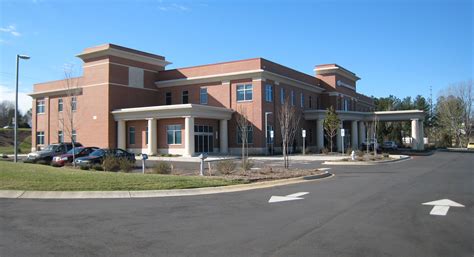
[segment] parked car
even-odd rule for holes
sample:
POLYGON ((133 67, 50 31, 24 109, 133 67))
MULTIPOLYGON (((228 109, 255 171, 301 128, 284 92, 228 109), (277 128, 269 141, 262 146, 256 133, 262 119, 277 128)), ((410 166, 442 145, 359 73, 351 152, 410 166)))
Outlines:
POLYGON ((385 141, 382 146, 382 149, 387 150, 394 150, 398 149, 398 148, 397 144, 393 141, 385 141))
POLYGON ((97 147, 75 147, 75 148, 68 151, 67 153, 53 157, 51 165, 59 167, 66 165, 64 164, 68 163, 72 163, 73 159, 73 157, 78 158, 82 157, 87 156, 96 150, 100 148, 97 147))
POLYGON ((365 149, 369 148, 369 150, 374 150, 374 148, 377 150, 379 150, 380 146, 379 145, 375 139, 371 139, 370 141, 365 140, 362 144, 363 149, 365 149))
POLYGON ((135 156, 134 154, 126 151, 125 150, 116 148, 117 149, 98 149, 93 152, 87 156, 81 157, 76 159, 75 162, 76 165, 81 166, 97 164, 101 164, 106 156, 112 156, 118 158, 125 158, 134 163, 136 161, 135 156))
POLYGON ((467 146, 467 149, 470 150, 474 150, 474 142, 469 142, 467 146))
MULTIPOLYGON (((53 158, 53 157, 64 154, 73 148, 72 143, 60 143, 56 144, 51 144, 49 145, 45 148, 39 151, 35 152, 29 153, 27 157, 27 161, 32 162, 36 162, 42 160, 46 161, 47 162, 51 162, 53 158)), ((82 147, 82 144, 81 144, 77 142, 74 143, 75 147, 82 147)))

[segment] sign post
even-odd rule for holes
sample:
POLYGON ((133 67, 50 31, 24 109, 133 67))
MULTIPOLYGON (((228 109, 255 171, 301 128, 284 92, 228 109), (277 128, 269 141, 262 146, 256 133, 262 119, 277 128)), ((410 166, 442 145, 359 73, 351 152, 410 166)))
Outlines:
POLYGON ((303 129, 302 131, 303 145, 303 152, 302 150, 304 156, 305 154, 305 142, 306 134, 306 130, 303 129))
POLYGON ((342 146, 341 144, 342 154, 344 154, 344 141, 345 131, 342 127, 341 129, 341 140, 342 138, 341 142, 342 146))

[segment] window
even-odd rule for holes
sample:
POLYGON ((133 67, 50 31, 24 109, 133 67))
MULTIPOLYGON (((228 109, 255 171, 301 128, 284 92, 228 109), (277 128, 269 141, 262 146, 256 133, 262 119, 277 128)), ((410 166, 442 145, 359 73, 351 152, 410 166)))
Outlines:
POLYGON ((281 88, 280 91, 280 100, 281 104, 284 104, 285 98, 285 92, 284 88, 281 88))
POLYGON ((300 97, 300 107, 303 108, 304 108, 304 96, 303 92, 301 92, 300 97))
POLYGON ((129 143, 130 145, 134 145, 135 143, 135 128, 133 127, 129 127, 129 143))
POLYGON ((44 132, 42 131, 38 131, 36 134, 36 141, 37 145, 44 145, 44 132))
POLYGON ((71 109, 72 111, 76 111, 77 109, 77 97, 75 96, 73 96, 71 100, 71 109))
POLYGON ((58 131, 58 142, 60 143, 64 142, 64 138, 63 131, 58 131))
POLYGON ((182 104, 187 104, 189 101, 189 93, 186 89, 186 91, 182 91, 182 104))
POLYGON ((273 89, 272 85, 266 85, 265 88, 265 98, 266 102, 272 102, 273 100, 273 89))
POLYGON ((37 99, 36 106, 36 110, 37 114, 44 113, 45 111, 45 102, 44 98, 40 98, 42 99, 37 99))
POLYGON ((149 141, 148 137, 149 139, 148 134, 148 127, 146 127, 145 136, 145 138, 146 136, 145 141, 147 145, 149 144, 148 139, 149 141))
POLYGON ((309 104, 309 108, 312 109, 312 96, 309 96, 308 98, 309 104))
POLYGON ((63 110, 63 100, 64 99, 60 98, 58 100, 58 112, 62 112, 63 110))
POLYGON ((294 91, 291 91, 291 105, 294 106, 295 104, 295 95, 294 91))
POLYGON ((75 128, 74 131, 73 129, 71 134, 72 140, 72 142, 76 142, 76 138, 77 136, 75 128))
POLYGON ((267 144, 273 144, 274 142, 273 143, 274 138, 271 138, 271 131, 275 131, 274 130, 272 125, 268 125, 267 128, 267 144))
POLYGON ((200 104, 207 104, 208 102, 208 97, 207 88, 200 88, 200 104))
POLYGON ((168 125, 167 128, 167 144, 181 144, 182 140, 181 139, 181 125, 168 125))
POLYGON ((237 101, 248 101, 252 100, 253 94, 253 88, 252 84, 246 84, 242 85, 237 85, 237 101))
POLYGON ((172 93, 170 92, 166 92, 166 97, 165 95, 166 100, 165 98, 166 105, 171 105, 172 103, 172 93))
MULTIPOLYGON (((252 144, 253 142, 253 127, 250 125, 248 125, 246 130, 247 136, 247 142, 248 144, 252 144)), ((242 131, 240 127, 239 126, 237 133, 237 142, 238 144, 242 144, 242 131)))

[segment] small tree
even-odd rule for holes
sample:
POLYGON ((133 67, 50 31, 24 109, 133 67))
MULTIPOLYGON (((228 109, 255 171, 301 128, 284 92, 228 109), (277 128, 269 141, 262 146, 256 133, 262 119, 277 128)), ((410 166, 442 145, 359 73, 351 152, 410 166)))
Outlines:
POLYGON ((238 109, 237 117, 238 135, 240 138, 242 150, 241 149, 242 155, 242 161, 241 166, 245 171, 245 168, 249 165, 246 165, 248 160, 248 135, 250 122, 249 122, 246 108, 242 106, 239 106, 238 109))
POLYGON ((333 106, 329 106, 331 107, 327 109, 326 116, 323 123, 326 133, 329 138, 330 144, 330 151, 333 152, 333 139, 337 134, 337 130, 340 126, 340 119, 339 119, 337 114, 334 109, 333 106))
POLYGON ((282 139, 282 149, 284 160, 284 166, 287 170, 289 167, 289 157, 288 155, 290 146, 294 145, 293 144, 296 133, 298 130, 301 117, 299 113, 297 113, 295 107, 291 104, 288 98, 280 107, 278 111, 278 116, 280 124, 280 128, 282 139))

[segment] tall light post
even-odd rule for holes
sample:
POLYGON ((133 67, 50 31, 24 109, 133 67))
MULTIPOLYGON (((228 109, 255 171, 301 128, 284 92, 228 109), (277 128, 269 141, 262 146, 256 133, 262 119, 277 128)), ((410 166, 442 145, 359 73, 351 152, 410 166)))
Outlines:
POLYGON ((19 62, 20 58, 25 60, 30 59, 30 57, 25 55, 18 55, 17 53, 16 60, 16 84, 15 99, 15 103, 14 124, 14 160, 15 164, 17 162, 18 148, 17 136, 18 124, 18 119, 17 115, 18 111, 18 94, 19 74, 19 62))
POLYGON ((270 115, 273 113, 271 112, 265 112, 265 136, 266 144, 265 142, 266 150, 266 155, 268 155, 268 115, 270 115))

